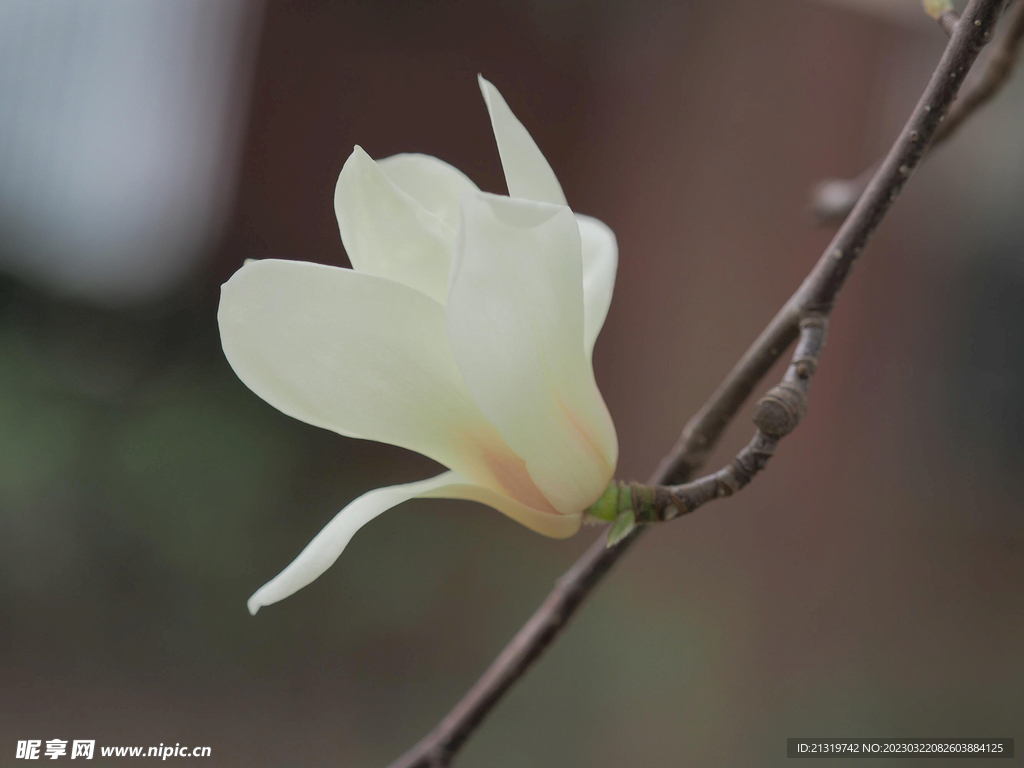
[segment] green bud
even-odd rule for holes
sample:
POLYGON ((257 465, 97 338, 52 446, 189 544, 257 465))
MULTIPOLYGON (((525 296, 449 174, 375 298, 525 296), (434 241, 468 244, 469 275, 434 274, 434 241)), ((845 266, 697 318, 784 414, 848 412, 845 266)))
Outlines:
POLYGON ((945 12, 954 10, 950 0, 922 0, 925 12, 934 19, 938 20, 941 15, 945 12))

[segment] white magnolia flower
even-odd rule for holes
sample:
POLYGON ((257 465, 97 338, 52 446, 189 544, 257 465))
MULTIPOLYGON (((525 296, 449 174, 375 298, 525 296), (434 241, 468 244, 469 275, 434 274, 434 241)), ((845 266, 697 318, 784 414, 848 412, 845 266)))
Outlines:
POLYGON ((618 249, 611 229, 595 219, 572 213, 550 165, 494 86, 479 79, 488 108, 510 196, 483 193, 459 170, 431 156, 405 153, 374 162, 358 145, 342 168, 334 202, 342 239, 353 269, 279 260, 249 261, 223 286, 218 318, 225 355, 239 378, 260 397, 290 416, 337 433, 396 445, 424 454, 450 469, 432 479, 374 490, 354 500, 331 521, 284 571, 249 599, 249 612, 287 597, 317 578, 334 563, 357 530, 382 512, 416 497, 467 499, 487 504, 535 531, 553 537, 569 537, 579 529, 584 510, 603 494, 613 475, 619 451, 614 426, 595 382, 590 355, 611 301, 618 249))

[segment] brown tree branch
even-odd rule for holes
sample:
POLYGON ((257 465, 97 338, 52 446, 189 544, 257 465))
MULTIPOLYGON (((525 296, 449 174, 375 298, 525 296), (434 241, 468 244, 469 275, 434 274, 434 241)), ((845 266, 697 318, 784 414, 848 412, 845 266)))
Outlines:
MULTIPOLYGON (((923 156, 968 71, 998 18, 1003 0, 971 0, 922 97, 897 140, 854 209, 810 274, 687 426, 682 437, 651 479, 652 485, 684 482, 701 464, 739 407, 800 331, 800 321, 812 313, 827 317, 856 257, 872 235, 923 156)), ((447 715, 425 738, 392 764, 391 768, 439 768, 449 765, 461 746, 497 703, 555 639, 584 600, 646 528, 640 526, 614 547, 606 547, 602 535, 560 579, 550 594, 479 679, 447 715)))
MULTIPOLYGON (((1024 39, 1024 0, 1017 0, 1008 17, 1005 29, 987 61, 979 79, 952 105, 943 124, 933 139, 932 147, 943 142, 956 132, 966 119, 995 96, 1008 80, 1019 57, 1024 39)), ((841 220, 847 216, 865 190, 874 173, 875 166, 871 166, 853 179, 827 179, 816 185, 811 194, 810 210, 812 215, 820 225, 841 220)), ((947 25, 940 17, 939 21, 945 29, 947 25)))

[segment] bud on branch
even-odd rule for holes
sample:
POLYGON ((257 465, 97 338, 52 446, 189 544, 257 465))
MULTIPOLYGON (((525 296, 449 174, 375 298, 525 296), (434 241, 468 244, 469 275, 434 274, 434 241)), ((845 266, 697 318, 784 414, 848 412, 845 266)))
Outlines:
POLYGON ((709 501, 731 495, 745 486, 766 466, 779 441, 794 429, 806 413, 810 380, 816 370, 827 332, 827 316, 819 313, 807 313, 800 321, 799 340, 783 380, 765 394, 757 404, 753 419, 757 429, 753 438, 728 466, 691 482, 678 485, 649 485, 612 481, 601 498, 586 511, 593 518, 613 522, 606 545, 614 546, 631 532, 636 526, 668 521, 693 511, 709 501))

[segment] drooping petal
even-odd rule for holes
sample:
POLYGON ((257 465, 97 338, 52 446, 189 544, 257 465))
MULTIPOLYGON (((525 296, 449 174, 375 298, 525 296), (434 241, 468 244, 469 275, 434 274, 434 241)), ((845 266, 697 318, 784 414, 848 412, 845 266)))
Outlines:
POLYGON ((441 302, 445 300, 452 248, 455 240, 455 231, 443 219, 423 206, 415 197, 395 184, 382 167, 356 146, 342 169, 335 191, 335 208, 342 240, 353 267, 357 271, 382 277, 408 285, 441 302))
POLYGON ((312 263, 264 260, 245 264, 223 287, 218 317, 225 356, 240 379, 259 396, 289 416, 344 435, 367 438, 411 449, 456 469, 463 469, 466 455, 479 453, 472 441, 490 428, 479 412, 465 386, 448 344, 442 304, 409 287, 380 277, 312 263))
POLYGON ((584 341, 588 359, 592 356, 594 346, 606 318, 612 297, 618 262, 618 249, 616 237, 609 227, 597 219, 577 213, 576 217, 581 237, 583 268, 584 318, 584 341))
POLYGON ((424 208, 440 218, 454 230, 458 228, 459 200, 464 193, 477 191, 476 185, 463 173, 448 163, 428 155, 412 153, 393 155, 377 161, 379 166, 396 186, 414 199, 424 208))
POLYGON ((497 89, 488 81, 478 74, 478 82, 488 109, 508 188, 511 197, 549 203, 557 205, 567 205, 565 195, 551 167, 527 130, 515 116, 497 89))
POLYGON ((572 514, 588 507, 605 489, 617 462, 617 441, 613 425, 596 385, 584 345, 583 274, 580 231, 572 212, 565 207, 478 193, 463 197, 460 235, 454 259, 447 308, 447 327, 452 349, 467 386, 479 408, 517 455, 523 458, 535 485, 560 512, 572 514))
POLYGON ((357 498, 335 516, 281 573, 254 593, 247 603, 250 614, 254 614, 262 607, 277 602, 293 594, 319 577, 336 561, 357 531, 380 514, 410 499, 431 497, 475 500, 494 507, 521 523, 549 536, 566 537, 575 533, 580 525, 581 516, 569 516, 546 513, 531 509, 486 489, 474 485, 454 472, 447 472, 427 480, 373 490, 357 498))

